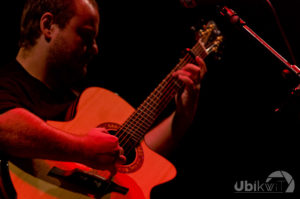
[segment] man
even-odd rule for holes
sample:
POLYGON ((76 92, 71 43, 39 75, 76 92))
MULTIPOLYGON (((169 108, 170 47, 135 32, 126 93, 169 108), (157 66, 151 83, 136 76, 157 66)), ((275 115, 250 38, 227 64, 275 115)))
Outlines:
MULTIPOLYGON (((114 171, 117 165, 125 162, 126 158, 123 154, 123 149, 119 146, 118 138, 107 133, 105 128, 92 128, 85 136, 78 136, 49 126, 44 120, 64 120, 70 107, 76 99, 72 88, 86 73, 86 67, 92 57, 98 53, 98 47, 96 41, 100 19, 97 4, 94 0, 54 0, 50 1, 40 0, 28 0, 23 11, 21 26, 20 48, 15 61, 2 69, 0 77, 0 126, 0 152, 4 155, 25 158, 36 158, 77 162, 87 165, 93 168, 114 171)), ((196 61, 200 67, 189 63, 181 70, 174 73, 174 77, 180 79, 185 85, 184 91, 178 94, 176 111, 147 134, 145 140, 149 147, 160 153, 164 154, 173 148, 183 135, 194 117, 199 96, 200 82, 206 71, 206 67, 202 59, 197 56, 196 61)))

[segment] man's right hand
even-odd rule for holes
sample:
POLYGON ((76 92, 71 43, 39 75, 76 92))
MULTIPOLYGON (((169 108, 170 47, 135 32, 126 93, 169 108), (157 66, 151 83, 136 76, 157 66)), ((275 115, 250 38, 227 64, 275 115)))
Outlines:
POLYGON ((0 115, 0 151, 5 154, 12 157, 27 158, 33 159, 34 158, 81 163, 93 168, 104 170, 109 170, 112 174, 116 172, 117 164, 124 164, 126 160, 123 149, 119 145, 118 138, 108 133, 106 129, 102 128, 96 128, 92 129, 84 136, 80 136, 65 132, 51 126, 50 126, 38 117, 27 110, 22 108, 15 108, 0 115))
MULTIPOLYGON (((122 154, 124 154, 124 150, 120 147, 118 138, 114 136, 109 134, 105 128, 92 128, 88 133, 88 134, 81 138, 81 144, 82 142, 81 149, 81 153, 80 153, 82 157, 79 157, 81 162, 88 166, 96 169, 107 170, 111 172, 115 172, 117 164, 124 164, 126 161, 126 157, 122 154)), ((77 147, 79 146, 74 146, 77 147)))

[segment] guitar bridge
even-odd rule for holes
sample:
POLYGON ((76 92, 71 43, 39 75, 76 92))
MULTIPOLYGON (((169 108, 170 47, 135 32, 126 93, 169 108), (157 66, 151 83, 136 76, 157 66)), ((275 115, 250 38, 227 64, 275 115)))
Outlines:
POLYGON ((69 188, 73 190, 74 189, 78 192, 88 195, 91 194, 95 196, 95 198, 99 198, 110 192, 117 192, 122 194, 125 195, 129 190, 128 188, 121 186, 117 184, 112 181, 109 181, 102 177, 98 175, 87 172, 79 169, 75 169, 70 171, 61 169, 56 167, 54 167, 49 171, 48 175, 54 177, 59 178, 63 180, 63 187, 69 188))

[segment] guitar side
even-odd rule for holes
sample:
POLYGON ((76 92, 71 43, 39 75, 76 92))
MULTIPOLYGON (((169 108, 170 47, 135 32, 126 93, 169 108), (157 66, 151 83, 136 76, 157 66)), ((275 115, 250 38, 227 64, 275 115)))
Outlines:
MULTIPOLYGON (((93 87, 86 89, 80 98, 77 108, 77 112, 75 117, 72 121, 63 122, 47 121, 48 124, 58 129, 78 135, 83 135, 91 129, 103 124, 122 124, 135 110, 124 100, 115 94, 105 89, 93 87)), ((47 160, 33 160, 26 162, 16 162, 10 165, 10 174, 19 199, 38 198, 52 199, 57 198, 91 198, 85 194, 79 193, 63 188, 63 181, 57 178, 48 175, 51 168, 56 167, 68 170, 78 169, 77 168, 90 172, 92 169, 76 163, 51 161, 47 160)), ((174 178, 176 174, 176 169, 170 162, 150 149, 143 140, 139 148, 142 150, 142 163, 138 169, 123 173, 119 172, 113 177, 113 181, 119 185, 130 189, 126 195, 114 192, 107 194, 102 198, 150 198, 150 193, 152 188, 157 185, 168 181, 174 178)))

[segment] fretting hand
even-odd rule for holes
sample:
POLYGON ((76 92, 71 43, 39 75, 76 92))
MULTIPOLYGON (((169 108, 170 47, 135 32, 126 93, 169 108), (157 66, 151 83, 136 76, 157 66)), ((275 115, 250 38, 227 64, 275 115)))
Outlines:
POLYGON ((198 103, 199 95, 200 91, 201 81, 206 73, 207 71, 206 65, 202 58, 201 58, 197 56, 195 59, 198 66, 190 63, 186 65, 181 69, 173 73, 173 76, 177 78, 183 82, 185 86, 184 90, 180 93, 177 94, 176 101, 177 108, 176 109, 176 113, 181 115, 182 117, 180 118, 186 118, 186 120, 192 120, 195 115, 198 103))

